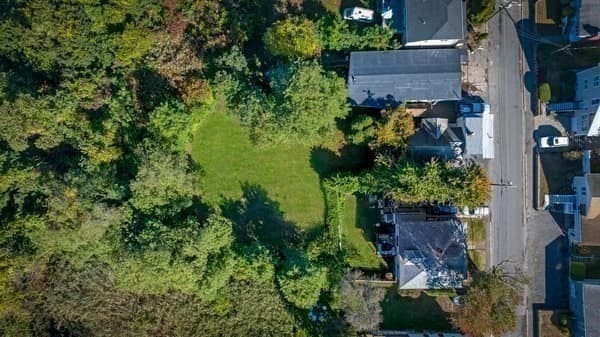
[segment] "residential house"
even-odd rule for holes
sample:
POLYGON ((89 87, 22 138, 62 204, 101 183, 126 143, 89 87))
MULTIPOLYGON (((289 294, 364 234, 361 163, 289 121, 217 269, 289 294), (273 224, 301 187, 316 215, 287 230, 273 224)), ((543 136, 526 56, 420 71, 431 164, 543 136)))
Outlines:
POLYGON ((462 153, 463 140, 462 137, 462 130, 458 127, 450 125, 447 118, 426 118, 421 120, 418 130, 409 138, 409 153, 414 158, 426 160, 434 157, 446 160, 453 159, 462 153))
POLYGON ((600 111, 600 65, 576 72, 575 95, 574 101, 549 104, 548 109, 556 112, 568 114, 571 120, 570 131, 575 135, 592 136, 596 136, 600 135, 600 114, 597 113, 600 111))
POLYGON ((582 281, 573 282, 571 291, 570 308, 575 318, 572 334, 573 337, 595 337, 600 336, 600 280, 586 280, 582 281))
POLYGON ((439 47, 452 47, 464 42, 466 35, 466 2, 462 0, 381 0, 383 25, 389 26, 402 36, 402 42, 405 47, 422 47, 426 48, 439 47))
POLYGON ((466 234, 465 226, 457 219, 453 217, 448 217, 444 219, 429 220, 423 212, 413 213, 403 213, 397 212, 387 218, 395 224, 396 248, 396 255, 394 259, 395 273, 400 290, 419 289, 429 289, 462 288, 467 275, 467 257, 466 234))
POLYGON ((476 113, 463 114, 457 118, 457 126, 461 128, 464 139, 464 155, 474 159, 494 159, 494 116, 489 109, 489 105, 486 104, 482 112, 476 113))
POLYGON ((574 220, 574 227, 571 236, 571 241, 578 244, 589 245, 600 245, 600 174, 594 173, 587 173, 582 176, 578 176, 574 177, 572 186, 576 196, 576 209, 579 211, 574 220))
POLYGON ((575 8, 574 14, 566 20, 567 22, 565 32, 569 41, 573 42, 598 36, 600 32, 600 0, 574 0, 572 3, 575 8))
POLYGON ((352 105, 364 107, 383 108, 389 105, 396 106, 403 102, 412 101, 429 102, 453 100, 460 100, 462 95, 461 86, 461 65, 466 57, 463 51, 455 49, 417 49, 409 50, 351 52, 350 57, 350 64, 348 78, 349 97, 352 105))
POLYGON ((583 175, 573 177, 572 188, 574 194, 558 195, 550 195, 546 196, 546 208, 556 212, 573 215, 573 227, 568 229, 568 234, 569 240, 572 244, 593 245, 600 245, 600 174, 590 172, 590 164, 591 150, 585 150, 582 159, 583 175))
POLYGON ((421 120, 420 128, 409 139, 409 145, 408 149, 409 153, 413 158, 427 160, 434 157, 446 160, 461 158, 466 158, 478 160, 494 159, 494 119, 489 110, 484 110, 484 112, 475 114, 461 115, 454 124, 450 123, 447 118, 426 118, 421 120))

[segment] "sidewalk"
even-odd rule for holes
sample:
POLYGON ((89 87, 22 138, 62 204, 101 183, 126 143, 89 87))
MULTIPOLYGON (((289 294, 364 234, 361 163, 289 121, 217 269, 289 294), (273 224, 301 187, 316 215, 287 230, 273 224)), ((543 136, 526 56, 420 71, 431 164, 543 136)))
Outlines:
POLYGON ((482 43, 482 46, 472 52, 469 52, 469 60, 463 84, 463 89, 471 96, 480 96, 484 101, 488 101, 488 70, 488 51, 489 41, 487 40, 482 43))

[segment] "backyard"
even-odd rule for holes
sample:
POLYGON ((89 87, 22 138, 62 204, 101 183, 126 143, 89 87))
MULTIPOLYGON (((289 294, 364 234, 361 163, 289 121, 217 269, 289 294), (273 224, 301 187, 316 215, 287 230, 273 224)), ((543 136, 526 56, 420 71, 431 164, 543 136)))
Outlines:
POLYGON ((214 206, 219 206, 227 199, 239 200, 242 196, 244 183, 261 186, 267 193, 269 198, 278 202, 286 220, 296 223, 305 228, 322 225, 325 208, 319 175, 311 166, 311 148, 300 145, 281 145, 264 148, 256 147, 249 141, 248 134, 235 118, 221 113, 214 113, 207 116, 195 134, 192 150, 193 160, 201 166, 205 201, 214 206))
POLYGON ((373 224, 378 221, 377 210, 368 207, 368 202, 362 198, 358 198, 354 196, 350 196, 346 202, 342 233, 344 238, 344 245, 348 252, 347 262, 351 267, 364 269, 372 271, 377 271, 386 267, 385 261, 376 254, 376 248, 374 242, 373 224))
POLYGON ((451 300, 448 296, 432 296, 428 295, 424 292, 417 292, 405 296, 398 294, 396 287, 391 287, 382 303, 384 319, 380 329, 392 330, 437 331, 450 331, 452 327, 448 319, 448 315, 453 309, 453 304, 451 300))

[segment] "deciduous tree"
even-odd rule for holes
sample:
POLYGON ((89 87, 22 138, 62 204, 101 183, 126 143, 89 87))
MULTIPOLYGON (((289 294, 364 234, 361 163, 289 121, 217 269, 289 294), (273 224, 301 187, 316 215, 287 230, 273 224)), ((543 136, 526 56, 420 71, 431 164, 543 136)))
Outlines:
POLYGON ((277 22, 266 31, 264 38, 265 45, 272 54, 284 57, 291 60, 298 58, 306 59, 314 57, 319 51, 319 44, 317 36, 317 32, 314 23, 308 19, 295 17, 291 17, 277 22))

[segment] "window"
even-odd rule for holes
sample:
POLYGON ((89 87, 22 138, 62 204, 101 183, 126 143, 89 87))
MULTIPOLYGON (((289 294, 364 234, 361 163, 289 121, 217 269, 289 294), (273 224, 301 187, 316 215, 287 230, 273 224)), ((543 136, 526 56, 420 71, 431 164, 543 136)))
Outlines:
POLYGON ((600 76, 596 76, 594 77, 593 86, 595 87, 599 87, 600 85, 600 76))
POLYGON ((600 104, 600 98, 596 98, 598 99, 593 99, 591 102, 592 105, 596 105, 600 104))
POLYGON ((584 89, 588 89, 588 80, 584 80, 584 89))

